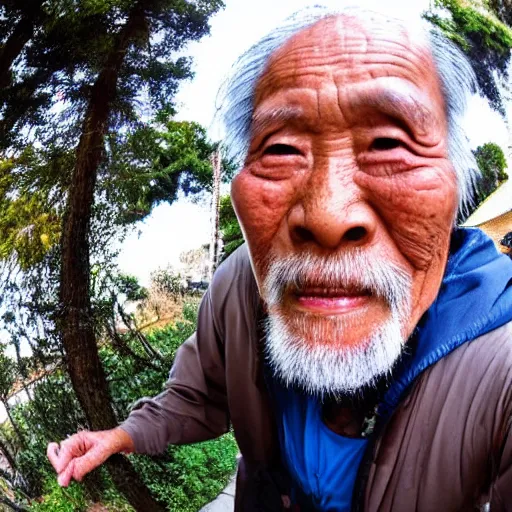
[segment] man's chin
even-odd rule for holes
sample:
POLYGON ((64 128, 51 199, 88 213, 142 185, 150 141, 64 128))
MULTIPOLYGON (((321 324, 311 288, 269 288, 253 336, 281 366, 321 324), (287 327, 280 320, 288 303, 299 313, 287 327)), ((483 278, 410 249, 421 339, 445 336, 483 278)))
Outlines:
POLYGON ((332 350, 348 351, 353 350, 364 350, 374 335, 382 330, 386 323, 393 321, 391 312, 380 304, 374 304, 373 306, 343 314, 330 314, 289 309, 277 313, 275 317, 286 329, 291 337, 309 348, 324 346, 332 350))
POLYGON ((399 318, 389 312, 380 323, 362 322, 360 317, 347 315, 331 316, 304 313, 291 315, 270 314, 266 324, 266 349, 270 363, 276 375, 287 385, 299 386, 308 393, 323 396, 328 394, 353 393, 365 386, 372 385, 382 376, 389 372, 400 355, 404 345, 399 318))

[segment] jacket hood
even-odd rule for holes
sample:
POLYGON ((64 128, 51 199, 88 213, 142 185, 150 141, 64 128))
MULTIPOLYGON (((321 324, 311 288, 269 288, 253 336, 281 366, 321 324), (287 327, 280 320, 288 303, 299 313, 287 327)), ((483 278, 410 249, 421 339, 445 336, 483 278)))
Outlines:
POLYGON ((512 259, 498 252, 492 240, 479 229, 471 228, 457 228, 452 235, 449 258, 440 290, 435 301, 423 316, 418 324, 412 340, 414 348, 405 356, 396 369, 391 387, 387 392, 380 412, 385 416, 395 409, 403 394, 414 380, 426 369, 450 353, 461 345, 477 338, 503 325, 512 320, 512 259))

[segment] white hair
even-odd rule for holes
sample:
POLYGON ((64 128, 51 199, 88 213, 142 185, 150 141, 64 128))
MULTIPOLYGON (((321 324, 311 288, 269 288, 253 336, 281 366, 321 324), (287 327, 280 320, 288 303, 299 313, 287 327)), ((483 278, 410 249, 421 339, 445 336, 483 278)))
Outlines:
POLYGON ((265 323, 266 342, 265 347, 268 360, 274 372, 287 385, 299 386, 307 393, 321 396, 328 394, 351 393, 366 385, 373 385, 378 378, 389 372, 402 352, 405 342, 402 332, 410 315, 411 277, 402 269, 384 259, 373 259, 365 252, 358 249, 321 258, 312 254, 293 256, 271 262, 262 290, 262 297, 267 304, 269 313, 265 323), (325 316, 296 311, 290 312, 283 311, 283 296, 288 290, 300 290, 306 287, 355 289, 370 294, 373 300, 381 297, 389 309, 389 318, 376 328, 369 338, 355 345, 343 344, 343 338, 351 325, 344 315, 325 316))
POLYGON ((255 44, 238 59, 229 78, 220 90, 221 104, 220 111, 226 131, 225 141, 230 157, 240 162, 244 160, 249 144, 255 87, 267 64, 269 57, 288 40, 297 33, 324 18, 337 15, 348 15, 360 19, 397 25, 408 33, 418 37, 427 42, 432 54, 439 78, 444 99, 448 130, 448 140, 449 156, 455 171, 458 184, 459 208, 459 215, 464 216, 473 202, 474 190, 479 174, 479 170, 462 123, 469 97, 477 91, 477 83, 473 69, 464 54, 435 27, 416 17, 415 21, 392 18, 388 15, 357 7, 349 7, 334 10, 326 7, 317 6, 299 11, 255 44))

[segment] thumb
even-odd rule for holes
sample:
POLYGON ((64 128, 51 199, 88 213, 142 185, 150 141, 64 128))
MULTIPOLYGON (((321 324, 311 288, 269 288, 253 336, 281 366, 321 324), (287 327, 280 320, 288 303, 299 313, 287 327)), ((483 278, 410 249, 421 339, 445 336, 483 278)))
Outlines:
POLYGON ((69 484, 74 470, 74 466, 75 460, 71 460, 67 465, 64 470, 60 473, 59 474, 57 479, 58 483, 61 487, 67 487, 69 484))

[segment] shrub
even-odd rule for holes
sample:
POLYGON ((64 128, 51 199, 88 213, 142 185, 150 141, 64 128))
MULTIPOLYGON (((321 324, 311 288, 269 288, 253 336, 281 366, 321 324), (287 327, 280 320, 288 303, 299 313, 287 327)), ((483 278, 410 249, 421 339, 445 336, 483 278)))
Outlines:
MULTIPOLYGON (((15 408, 16 418, 28 441, 27 446, 19 451, 16 457, 22 471, 43 483, 41 502, 30 504, 30 510, 41 512, 81 512, 87 510, 88 502, 86 489, 80 484, 73 483, 68 489, 59 488, 45 455, 46 443, 51 440, 61 439, 84 425, 84 420, 66 373, 58 369, 47 377, 34 393, 34 400, 15 408)), ((147 485, 158 500, 170 510, 185 512, 195 512, 212 499, 223 489, 235 469, 236 443, 231 433, 218 439, 187 446, 171 446, 160 458, 131 454, 130 459, 147 485)), ((142 365, 131 357, 119 354, 108 343, 100 346, 100 356, 109 382, 112 400, 121 421, 128 413, 130 404, 143 396, 150 396, 161 393, 177 349, 194 332, 198 308, 194 305, 186 305, 179 322, 146 334, 147 340, 163 357, 162 361, 152 361, 152 366, 142 365)), ((101 470, 101 478, 106 490, 102 493, 102 504, 113 512, 132 512, 131 508, 115 488, 105 470, 101 470)), ((136 344, 134 340, 127 341, 136 344)))
POLYGON ((85 512, 87 505, 84 492, 81 485, 73 482, 68 488, 63 488, 59 486, 55 478, 49 476, 44 484, 45 493, 40 503, 34 503, 30 508, 31 511, 38 512, 85 512))
POLYGON ((147 485, 158 500, 167 506, 169 510, 174 510, 182 512, 196 512, 207 503, 215 498, 222 490, 235 470, 237 447, 233 435, 230 433, 218 439, 192 445, 169 447, 164 461, 148 457, 132 456, 132 460, 147 485), (170 480, 174 485, 169 485, 170 480))

